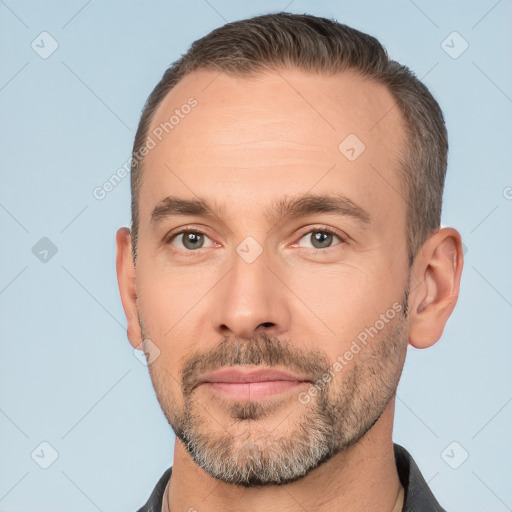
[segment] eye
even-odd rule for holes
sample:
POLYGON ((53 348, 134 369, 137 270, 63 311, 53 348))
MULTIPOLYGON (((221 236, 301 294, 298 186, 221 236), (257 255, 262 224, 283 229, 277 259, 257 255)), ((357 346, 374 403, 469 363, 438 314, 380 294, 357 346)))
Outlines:
POLYGON ((337 235, 334 231, 326 228, 321 229, 317 229, 310 231, 303 236, 295 246, 304 246, 304 244, 312 244, 308 247, 315 249, 329 249, 337 239, 338 243, 343 241, 341 236, 337 235))
MULTIPOLYGON (((208 239, 211 243, 211 240, 206 234, 199 231, 194 231, 190 230, 188 231, 182 231, 171 236, 168 243, 179 249, 188 251, 192 251, 206 247, 205 243, 208 239)), ((212 245, 210 244, 208 247, 212 245)))

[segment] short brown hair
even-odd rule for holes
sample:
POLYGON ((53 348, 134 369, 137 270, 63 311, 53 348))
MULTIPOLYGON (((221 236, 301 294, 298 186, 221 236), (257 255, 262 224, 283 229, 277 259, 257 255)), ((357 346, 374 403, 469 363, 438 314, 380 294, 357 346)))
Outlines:
POLYGON ((169 67, 148 98, 143 110, 133 146, 131 178, 132 208, 132 250, 134 264, 136 260, 139 219, 138 201, 143 169, 143 159, 135 158, 144 144, 155 112, 169 91, 186 75, 200 69, 211 69, 233 75, 252 76, 260 71, 293 68, 307 72, 332 74, 354 69, 364 77, 386 86, 392 95, 405 121, 407 144, 401 155, 399 169, 403 180, 401 194, 407 204, 407 219, 406 234, 410 265, 424 241, 440 227, 442 199, 447 162, 448 142, 442 111, 431 93, 410 69, 389 58, 386 51, 376 38, 338 22, 319 17, 286 13, 264 15, 226 24, 193 43, 187 53, 169 67))

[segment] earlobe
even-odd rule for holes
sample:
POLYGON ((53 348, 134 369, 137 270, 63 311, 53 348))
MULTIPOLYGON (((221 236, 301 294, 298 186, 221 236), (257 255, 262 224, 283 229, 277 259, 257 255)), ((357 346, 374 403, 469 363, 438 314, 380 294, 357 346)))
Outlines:
POLYGON ((127 319, 127 335, 131 345, 135 348, 139 347, 142 341, 142 335, 138 318, 137 301, 137 296, 135 284, 135 267, 132 260, 131 243, 131 236, 129 228, 123 227, 118 230, 116 236, 117 255, 116 260, 116 267, 119 289, 125 315, 127 319))
POLYGON ((440 339, 447 321, 453 310, 457 301, 463 264, 463 258, 462 243, 460 235, 454 228, 441 228, 424 243, 415 260, 411 276, 412 291, 410 295, 410 320, 409 343, 416 348, 426 348, 432 346, 440 339))

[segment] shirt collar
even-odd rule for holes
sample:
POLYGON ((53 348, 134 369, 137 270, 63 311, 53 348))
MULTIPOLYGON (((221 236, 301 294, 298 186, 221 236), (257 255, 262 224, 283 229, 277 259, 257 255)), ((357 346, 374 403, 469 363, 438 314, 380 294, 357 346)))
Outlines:
MULTIPOLYGON (((423 512, 446 512, 439 504, 430 489, 413 458, 407 450, 398 444, 394 443, 393 447, 398 474, 402 485, 404 489, 404 504, 401 512, 416 512, 420 510, 423 512)), ((159 480, 147 502, 138 512, 161 512, 162 506, 162 501, 166 486, 171 476, 172 471, 172 467, 167 469, 159 480)))

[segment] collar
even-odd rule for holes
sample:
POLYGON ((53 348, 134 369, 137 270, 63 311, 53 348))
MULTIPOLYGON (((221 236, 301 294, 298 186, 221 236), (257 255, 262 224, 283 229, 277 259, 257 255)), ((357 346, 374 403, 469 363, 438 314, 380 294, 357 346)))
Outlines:
MULTIPOLYGON (((404 500, 402 512, 416 512, 420 510, 423 512, 446 512, 440 505, 434 496, 414 460, 408 451, 400 445, 394 443, 393 445, 396 465, 399 477, 404 490, 404 500)), ((172 472, 172 467, 169 467, 164 473, 156 485, 146 504, 136 512, 161 512, 164 492, 172 472)))

